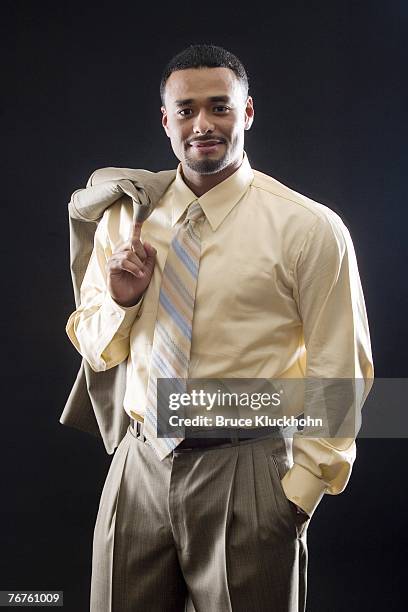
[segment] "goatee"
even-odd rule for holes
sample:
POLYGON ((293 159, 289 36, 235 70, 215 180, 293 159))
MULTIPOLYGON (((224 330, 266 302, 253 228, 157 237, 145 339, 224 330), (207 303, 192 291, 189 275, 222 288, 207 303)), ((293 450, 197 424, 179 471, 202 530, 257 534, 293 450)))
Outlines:
POLYGON ((186 156, 186 165, 192 170, 198 173, 203 175, 216 173, 223 169, 227 165, 227 161, 225 156, 219 159, 212 159, 208 158, 199 160, 190 158, 186 156))

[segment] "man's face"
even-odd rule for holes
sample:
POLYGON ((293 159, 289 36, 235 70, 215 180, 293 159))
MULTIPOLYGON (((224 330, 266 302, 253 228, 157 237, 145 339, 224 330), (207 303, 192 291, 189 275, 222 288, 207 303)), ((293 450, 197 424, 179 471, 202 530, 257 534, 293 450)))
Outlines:
POLYGON ((244 97, 243 88, 232 70, 225 68, 193 68, 173 72, 167 81, 165 92, 165 106, 160 107, 163 114, 162 125, 171 141, 172 149, 184 168, 188 168, 199 174, 213 174, 241 162, 244 145, 244 130, 250 128, 253 120, 253 102, 251 97, 244 97))

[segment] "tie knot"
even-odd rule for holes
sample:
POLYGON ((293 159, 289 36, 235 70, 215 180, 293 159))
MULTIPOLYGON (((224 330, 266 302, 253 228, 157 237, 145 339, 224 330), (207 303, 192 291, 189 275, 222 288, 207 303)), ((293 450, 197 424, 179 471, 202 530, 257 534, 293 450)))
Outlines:
POLYGON ((196 200, 190 204, 187 210, 187 214, 185 220, 193 221, 197 221, 198 220, 204 216, 204 213, 198 201, 196 200))

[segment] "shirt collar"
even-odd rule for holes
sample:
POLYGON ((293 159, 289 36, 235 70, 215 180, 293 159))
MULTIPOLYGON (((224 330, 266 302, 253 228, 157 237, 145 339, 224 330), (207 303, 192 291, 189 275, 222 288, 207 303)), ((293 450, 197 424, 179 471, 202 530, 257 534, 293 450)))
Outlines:
POLYGON ((174 226, 181 217, 189 205, 197 199, 213 231, 215 231, 227 215, 243 196, 254 178, 254 175, 245 151, 244 150, 242 164, 233 174, 223 181, 198 198, 189 187, 185 183, 182 176, 181 163, 177 167, 176 177, 170 188, 172 191, 173 200, 172 217, 172 226, 174 226))

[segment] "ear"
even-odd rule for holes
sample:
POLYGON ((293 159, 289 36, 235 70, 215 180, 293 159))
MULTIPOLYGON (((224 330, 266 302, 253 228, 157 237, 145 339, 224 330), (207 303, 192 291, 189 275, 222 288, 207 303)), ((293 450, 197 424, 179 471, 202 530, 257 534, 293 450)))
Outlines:
POLYGON ((167 122, 168 122, 168 119, 167 112, 164 106, 161 106, 162 118, 162 125, 165 131, 167 136, 170 137, 170 135, 167 122))
POLYGON ((254 111, 253 100, 251 96, 250 95, 247 99, 245 110, 245 125, 244 129, 249 130, 252 125, 254 118, 254 111))

